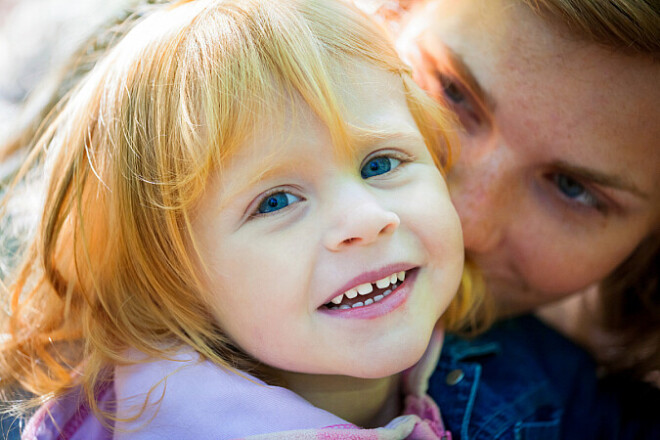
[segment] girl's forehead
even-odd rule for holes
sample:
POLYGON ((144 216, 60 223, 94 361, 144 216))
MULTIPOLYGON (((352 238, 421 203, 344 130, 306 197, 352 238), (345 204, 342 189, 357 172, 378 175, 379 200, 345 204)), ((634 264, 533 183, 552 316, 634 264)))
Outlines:
POLYGON ((381 81, 389 82, 394 75, 386 73, 380 78, 374 72, 368 85, 363 88, 356 81, 355 86, 343 91, 352 92, 350 104, 356 96, 359 100, 359 105, 349 105, 341 101, 336 114, 321 115, 300 96, 289 99, 280 100, 279 104, 268 108, 255 119, 251 134, 236 146, 220 167, 219 173, 222 184, 222 199, 226 200, 260 182, 281 177, 311 179, 332 168, 349 166, 353 168, 359 167, 360 162, 375 151, 405 149, 422 152, 427 151, 426 143, 409 110, 401 86, 398 96, 382 97, 374 91, 390 85, 381 81))
POLYGON ((275 92, 253 117, 254 126, 246 144, 259 144, 266 136, 274 140, 275 145, 267 144, 263 147, 271 148, 291 136, 299 135, 302 129, 308 129, 307 136, 323 137, 329 133, 335 151, 341 153, 352 152, 366 145, 399 138, 406 139, 421 139, 421 135, 409 108, 405 92, 402 78, 398 75, 367 62, 357 59, 351 64, 337 62, 332 64, 332 77, 330 83, 322 85, 328 88, 321 100, 318 96, 306 96, 289 84, 277 84, 273 87, 275 92))
POLYGON ((360 111, 341 111, 336 115, 337 119, 328 121, 328 118, 321 117, 308 105, 299 101, 288 105, 288 109, 266 115, 255 121, 254 132, 235 149, 232 162, 248 160, 266 165, 292 159, 288 156, 302 157, 308 154, 316 155, 320 152, 329 160, 352 160, 364 154, 364 151, 408 145, 425 145, 425 140, 417 127, 404 102, 402 108, 398 103, 370 110, 367 106, 360 111))

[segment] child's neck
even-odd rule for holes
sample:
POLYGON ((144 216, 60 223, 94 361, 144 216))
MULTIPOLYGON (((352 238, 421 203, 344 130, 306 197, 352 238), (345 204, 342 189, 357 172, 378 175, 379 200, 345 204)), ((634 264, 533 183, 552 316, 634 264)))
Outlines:
POLYGON ((347 376, 331 375, 320 375, 297 373, 272 369, 271 373, 285 381, 286 387, 299 395, 315 406, 330 412, 360 427, 368 428, 384 426, 401 412, 400 375, 396 375, 378 379, 364 379, 347 376))

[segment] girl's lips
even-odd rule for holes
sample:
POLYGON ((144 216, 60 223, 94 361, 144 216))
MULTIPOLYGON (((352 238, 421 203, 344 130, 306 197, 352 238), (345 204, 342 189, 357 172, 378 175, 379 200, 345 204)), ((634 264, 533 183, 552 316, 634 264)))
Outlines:
POLYGON ((404 281, 400 284, 387 296, 376 302, 358 307, 339 309, 331 309, 323 306, 318 310, 334 317, 357 319, 374 319, 389 313, 405 303, 413 289, 420 268, 415 268, 406 271, 406 276, 404 281))
POLYGON ((374 283, 378 280, 388 276, 402 272, 406 272, 417 267, 415 265, 407 263, 396 263, 381 268, 381 269, 363 273, 362 275, 357 276, 345 283, 345 285, 338 289, 329 297, 325 301, 321 306, 325 304, 330 303, 332 299, 362 284, 369 283, 374 283))

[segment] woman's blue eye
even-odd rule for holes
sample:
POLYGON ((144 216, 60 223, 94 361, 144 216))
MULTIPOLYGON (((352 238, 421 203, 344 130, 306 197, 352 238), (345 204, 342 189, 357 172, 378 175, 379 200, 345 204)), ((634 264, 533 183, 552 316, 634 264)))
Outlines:
POLYGON ((468 88, 463 85, 461 81, 452 77, 441 73, 437 73, 437 78, 442 88, 445 103, 455 112, 458 117, 460 122, 467 131, 469 133, 479 128, 484 121, 488 119, 483 116, 482 107, 477 99, 470 93, 468 88))
POLYGON ((558 187, 563 194, 570 198, 575 198, 583 194, 585 190, 584 186, 575 180, 568 176, 561 174, 555 176, 555 181, 558 187))
POLYGON ((398 166, 401 162, 400 160, 390 157, 384 156, 381 156, 370 159, 362 168, 361 171, 361 177, 364 179, 384 174, 392 170, 398 166))
POLYGON ((448 78, 441 74, 440 78, 440 82, 443 88, 443 92, 447 98, 455 104, 459 104, 463 103, 466 99, 466 97, 457 84, 448 78))
POLYGON ((257 214, 264 214, 280 210, 288 206, 301 200, 299 197, 287 192, 278 192, 269 195, 262 200, 257 209, 257 214))
POLYGON ((592 194, 580 183, 576 180, 564 174, 559 173, 554 175, 553 179, 559 190, 564 196, 579 203, 589 206, 598 207, 600 204, 598 199, 592 194))

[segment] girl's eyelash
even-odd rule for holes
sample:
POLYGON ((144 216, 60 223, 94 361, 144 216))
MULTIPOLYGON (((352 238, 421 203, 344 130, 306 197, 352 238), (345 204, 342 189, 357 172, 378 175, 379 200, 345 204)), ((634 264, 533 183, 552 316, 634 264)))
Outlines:
POLYGON ((377 177, 379 175, 391 175, 399 171, 402 165, 414 161, 414 157, 401 151, 395 150, 381 150, 373 153, 365 158, 365 159, 360 165, 360 173, 363 178, 377 177), (380 158, 392 159, 399 162, 396 166, 384 172, 371 176, 366 176, 364 173, 364 169, 372 162, 380 158))
POLYGON ((379 157, 384 157, 396 159, 402 163, 406 163, 414 161, 415 157, 408 153, 398 150, 389 149, 383 150, 376 151, 368 155, 363 161, 360 166, 361 168, 369 162, 369 161, 379 157))
MULTIPOLYGON (((255 198, 246 211, 246 219, 249 220, 256 218, 265 217, 276 214, 280 211, 294 204, 305 201, 305 198, 301 196, 299 191, 287 186, 270 189, 255 198)), ((414 161, 416 159, 411 155, 398 150, 382 150, 373 153, 366 158, 360 166, 361 171, 365 167, 372 161, 381 158, 391 159, 398 162, 393 168, 385 170, 380 169, 374 170, 374 176, 369 176, 368 178, 386 174, 390 175, 398 171, 401 165, 414 161)))
MULTIPOLYGON (((247 211, 249 213, 247 217, 248 220, 255 218, 264 217, 276 214, 281 210, 286 208, 294 204, 306 200, 290 187, 277 187, 279 188, 274 188, 258 196, 251 204, 247 211), (287 205, 268 212, 259 212, 261 207, 269 198, 281 195, 286 195, 287 205)), ((281 197, 278 199, 282 200, 281 197)))

